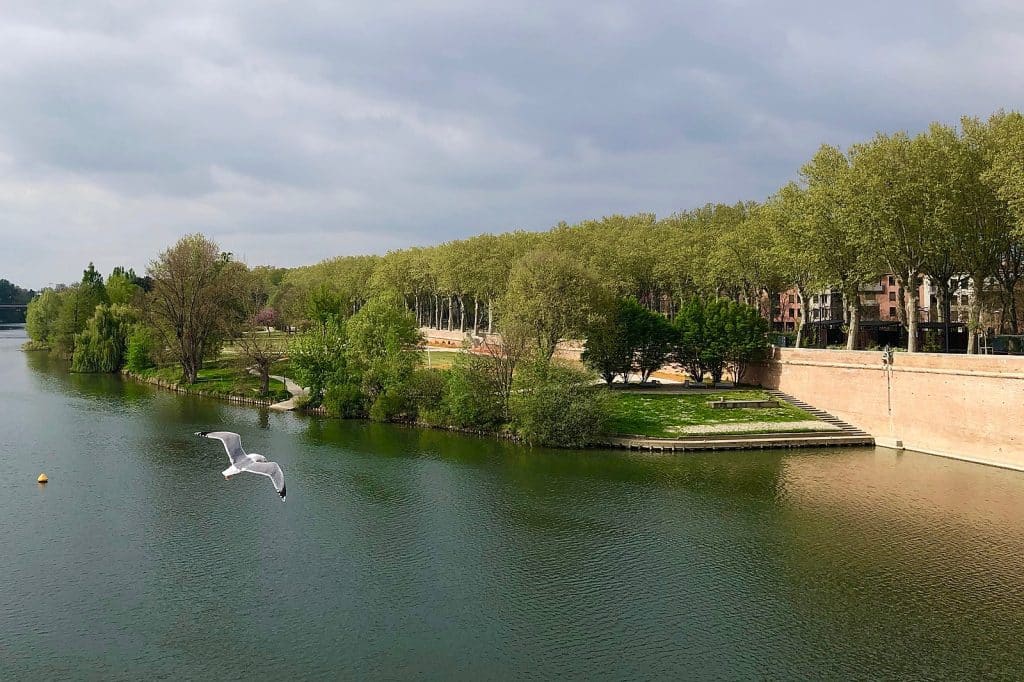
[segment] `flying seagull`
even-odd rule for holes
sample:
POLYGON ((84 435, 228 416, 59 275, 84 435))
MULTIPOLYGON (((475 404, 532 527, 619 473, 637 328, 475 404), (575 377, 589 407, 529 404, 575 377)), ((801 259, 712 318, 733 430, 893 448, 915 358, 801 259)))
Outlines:
POLYGON ((269 477, 272 481, 275 489, 284 502, 286 495, 286 487, 282 469, 276 462, 268 461, 264 456, 257 454, 246 454, 242 448, 240 436, 232 432, 209 431, 205 432, 196 432, 197 435, 222 441, 232 464, 222 472, 226 479, 243 472, 255 473, 269 477))

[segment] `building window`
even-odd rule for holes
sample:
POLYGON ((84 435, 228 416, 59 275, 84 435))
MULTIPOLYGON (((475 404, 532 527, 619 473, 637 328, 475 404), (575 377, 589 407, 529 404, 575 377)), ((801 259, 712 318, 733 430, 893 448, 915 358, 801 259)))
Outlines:
POLYGON ((896 292, 894 291, 890 291, 889 294, 889 301, 896 301, 896 292))
POLYGON ((789 302, 790 304, 794 304, 798 301, 796 301, 796 297, 794 294, 790 294, 789 297, 789 302))
POLYGON ((791 307, 789 310, 788 308, 788 317, 792 318, 793 316, 794 318, 794 311, 791 307))
POLYGON ((888 284, 891 286, 895 286, 896 282, 895 281, 895 277, 893 276, 889 276, 888 279, 888 284))
POLYGON ((961 305, 966 306, 970 305, 969 304, 969 295, 965 294, 961 296, 961 305))
POLYGON ((889 316, 892 317, 896 317, 897 315, 897 311, 896 307, 892 306, 889 309, 889 316))
POLYGON ((797 318, 802 317, 802 310, 798 309, 797 312, 797 318))

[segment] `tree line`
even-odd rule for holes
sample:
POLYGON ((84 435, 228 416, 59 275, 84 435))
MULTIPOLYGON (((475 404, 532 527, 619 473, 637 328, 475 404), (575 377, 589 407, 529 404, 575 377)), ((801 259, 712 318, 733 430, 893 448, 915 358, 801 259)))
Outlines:
MULTIPOLYGON (((27 305, 34 296, 36 292, 22 288, 5 279, 0 279, 0 305, 9 305, 18 306, 27 305)), ((26 310, 20 308, 0 308, 0 323, 20 323, 25 322, 26 310)))
MULTIPOLYGON (((572 225, 562 223, 543 233, 520 231, 482 235, 432 246, 395 250, 383 256, 347 256, 281 272, 270 303, 287 322, 302 325, 305 301, 316 288, 328 288, 353 313, 379 290, 399 294, 419 326, 483 334, 501 328, 496 301, 505 294, 527 255, 538 252, 570 254, 588 275, 579 285, 597 283, 618 297, 631 298, 673 319, 686 301, 696 297, 725 298, 757 307, 771 321, 780 292, 796 288, 804 308, 801 321, 807 320, 809 295, 828 288, 842 292, 848 348, 856 348, 861 316, 860 288, 889 273, 898 278, 904 296, 899 317, 907 329, 911 352, 916 349, 919 315, 918 286, 925 276, 937 286, 937 321, 949 321, 952 289, 965 277, 975 283, 969 309, 969 328, 979 329, 985 289, 999 289, 1004 331, 1015 334, 1022 325, 1014 294, 1024 273, 1024 119, 1019 112, 998 112, 986 120, 964 117, 957 127, 935 123, 922 133, 881 134, 845 149, 825 144, 799 170, 799 180, 787 184, 763 202, 711 204, 658 219, 654 214, 616 215, 572 225)), ((557 295, 575 295, 570 282, 557 295)), ((976 351, 973 333, 969 352, 976 351)))

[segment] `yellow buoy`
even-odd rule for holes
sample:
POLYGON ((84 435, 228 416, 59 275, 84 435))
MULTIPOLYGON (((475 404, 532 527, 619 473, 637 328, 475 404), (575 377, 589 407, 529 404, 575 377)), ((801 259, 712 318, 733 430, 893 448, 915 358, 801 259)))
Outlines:
POLYGON ((37 481, 40 483, 46 483, 48 482, 48 478, 46 474, 45 473, 41 473, 38 478, 37 481))

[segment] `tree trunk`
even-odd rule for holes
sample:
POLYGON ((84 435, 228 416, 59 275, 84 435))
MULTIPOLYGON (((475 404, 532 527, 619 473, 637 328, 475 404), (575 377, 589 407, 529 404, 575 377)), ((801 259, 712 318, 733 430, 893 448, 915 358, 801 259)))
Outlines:
POLYGON ((453 328, 453 316, 452 297, 450 294, 447 298, 447 308, 448 312, 447 319, 447 330, 452 332, 453 328))
POLYGON ((918 341, 917 337, 918 327, 918 315, 919 291, 916 274, 908 276, 904 280, 904 286, 900 288, 904 293, 906 305, 906 323, 908 334, 908 345, 907 352, 912 353, 918 351, 918 341))
POLYGON ((464 300, 462 295, 459 295, 458 299, 459 311, 459 323, 460 331, 464 333, 465 331, 465 305, 464 300))
POLYGON ((487 305, 488 329, 488 334, 493 334, 493 300, 489 298, 487 305))
POLYGON ((847 307, 848 323, 847 343, 846 346, 847 350, 857 350, 857 338, 859 334, 860 311, 857 290, 855 285, 853 288, 843 292, 844 302, 847 307))
POLYGON ((474 336, 478 334, 479 328, 479 301, 474 295, 474 305, 473 332, 474 336))
POLYGON ((260 375, 260 396, 267 396, 269 393, 269 367, 259 367, 260 375))
MULTIPOLYGON (((802 316, 798 322, 795 344, 796 348, 801 348, 803 339, 803 328, 809 317, 809 306, 806 294, 805 287, 801 286, 797 286, 798 295, 800 299, 800 307, 802 316)), ((769 296, 769 322, 773 317, 771 309, 771 299, 769 296)))
POLYGON ((978 333, 980 332, 981 298, 983 282, 984 278, 977 273, 971 273, 972 290, 969 301, 968 334, 969 332, 967 354, 978 354, 978 333))

